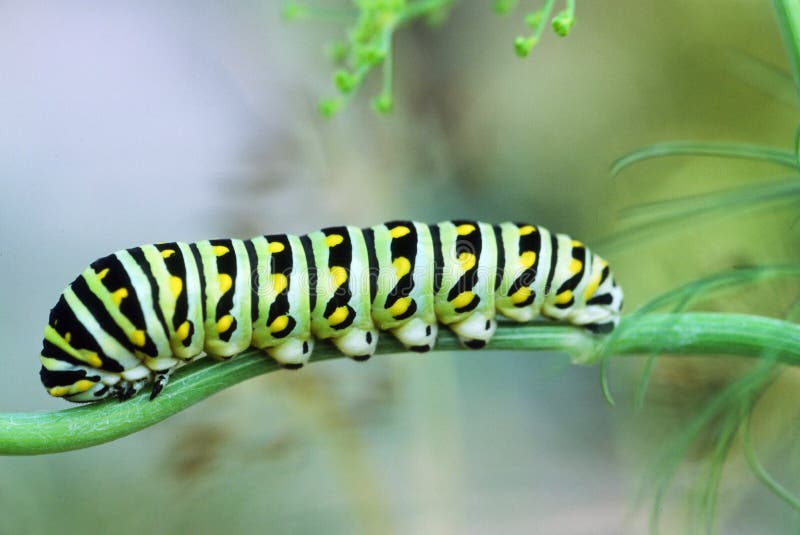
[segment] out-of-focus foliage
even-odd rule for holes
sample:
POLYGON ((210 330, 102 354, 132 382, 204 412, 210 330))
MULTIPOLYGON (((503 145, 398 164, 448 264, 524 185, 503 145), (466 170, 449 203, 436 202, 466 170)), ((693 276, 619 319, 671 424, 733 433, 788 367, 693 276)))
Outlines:
MULTIPOLYGON (((762 354, 763 361, 733 380, 712 397, 676 438, 669 441, 657 465, 650 528, 651 533, 658 532, 667 493, 682 461, 687 457, 690 447, 700 441, 704 433, 710 436, 706 464, 692 488, 694 496, 688 508, 689 516, 685 526, 692 532, 715 533, 717 526, 717 504, 723 481, 722 474, 736 440, 740 440, 750 470, 768 490, 796 511, 800 511, 800 499, 797 492, 784 486, 759 461, 752 444, 750 421, 758 402, 780 375, 791 375, 793 370, 786 371, 775 364, 781 350, 775 348, 762 354)), ((717 214, 742 214, 742 210, 768 203, 780 210, 783 204, 795 209, 800 201, 799 176, 792 175, 784 180, 680 199, 640 205, 627 213, 628 229, 617 233, 605 243, 610 247, 630 244, 636 239, 652 239, 665 234, 668 229, 702 215, 717 214)), ((611 168, 614 175, 631 164, 650 158, 681 155, 729 157, 776 164, 796 169, 800 158, 799 134, 795 134, 793 151, 740 143, 674 142, 657 144, 637 150, 619 159, 611 168)), ((775 277, 798 276, 797 264, 785 266, 762 266, 706 277, 652 300, 638 310, 637 315, 671 304, 674 311, 684 310, 694 303, 705 299, 710 291, 733 287, 741 289, 745 285, 775 277)), ((793 2, 777 0, 774 4, 796 85, 796 95, 800 95, 800 6, 793 2)), ((642 373, 636 406, 641 408, 658 350, 649 357, 642 373)), ((794 289, 784 293, 792 301, 785 316, 796 322, 800 297, 794 289)), ((789 433, 779 433, 779 440, 788 440, 789 433)), ((603 377, 604 393, 608 389, 604 371, 603 377)))
MULTIPOLYGON (((491 17, 491 3, 461 2, 436 29, 417 23, 394 35, 393 118, 377 121, 367 99, 354 98, 334 122, 319 121, 313 105, 329 82, 329 65, 318 50, 342 38, 343 24, 283 25, 275 5, 263 2, 159 4, 97 2, 80 9, 66 2, 4 4, 0 9, 0 63, 3 67, 0 142, 0 234, 4 352, 0 406, 4 412, 64 407, 43 395, 36 373, 41 328, 58 292, 92 259, 125 246, 164 240, 306 231, 331 224, 369 225, 384 219, 470 217, 487 220, 529 220, 579 236, 609 259, 624 286, 628 311, 670 289, 733 267, 797 263, 796 209, 752 210, 736 202, 716 217, 679 219, 657 237, 644 235, 606 252, 596 238, 613 235, 624 207, 730 191, 732 195, 775 183, 773 164, 754 160, 681 157, 643 161, 611 180, 608 165, 634 148, 672 139, 757 144, 792 153, 797 108, 785 96, 794 92, 771 5, 743 0, 582 2, 568 40, 542 39, 532 57, 519 62, 510 45, 525 19, 491 17)), ((655 360, 641 410, 634 409, 639 380, 647 360, 612 363, 613 411, 603 401, 595 369, 569 366, 564 355, 514 355, 485 352, 412 359, 381 359, 359 367, 347 361, 319 364, 297 374, 277 373, 233 388, 162 424, 108 445, 62 455, 0 461, 0 501, 7 529, 32 532, 133 533, 144 531, 215 533, 220 531, 371 532, 643 533, 649 521, 653 484, 647 484, 647 507, 631 510, 643 474, 665 445, 686 444, 683 432, 699 429, 674 470, 656 472, 651 482, 663 482, 662 532, 685 532, 686 521, 713 502, 718 530, 725 534, 785 533, 797 528, 794 513, 754 478, 728 417, 708 403, 753 371, 734 358, 655 360), (686 508, 689 490, 697 489, 699 507, 686 508), (692 419, 708 414, 715 425, 695 425, 692 419), (719 481, 716 501, 706 491, 719 481)), ((785 371, 760 394, 748 426, 761 464, 791 492, 797 493, 797 375, 785 371)), ((796 301, 792 283, 778 279, 717 297, 704 307, 783 317, 796 301)), ((363 89, 381 95, 379 81, 366 77, 363 89)))

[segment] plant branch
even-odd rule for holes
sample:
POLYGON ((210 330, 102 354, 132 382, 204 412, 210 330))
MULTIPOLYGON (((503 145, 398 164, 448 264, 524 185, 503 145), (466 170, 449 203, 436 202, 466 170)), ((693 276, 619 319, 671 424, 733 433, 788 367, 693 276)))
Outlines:
MULTIPOLYGON (((501 324, 488 348, 497 350, 538 351, 563 351, 571 355, 575 363, 590 364, 598 362, 603 354, 624 355, 659 353, 692 355, 701 354, 720 354, 756 357, 769 353, 779 355, 779 360, 791 365, 800 365, 800 326, 793 323, 757 316, 721 313, 683 313, 679 314, 636 314, 625 317, 619 328, 610 337, 595 336, 577 327, 543 324, 501 324)), ((0 455, 27 455, 53 453, 78 449, 109 442, 148 427, 218 392, 247 379, 281 369, 276 363, 257 350, 249 350, 225 363, 202 359, 177 371, 164 391, 151 402, 146 391, 125 402, 110 400, 57 411, 0 414, 0 455)), ((436 351, 462 350, 451 332, 442 330, 437 345, 436 351)), ((312 362, 343 357, 331 345, 318 344, 312 362)), ((386 337, 378 347, 379 355, 406 352, 398 342, 386 337)), ((408 358, 431 358, 410 353, 408 358)))

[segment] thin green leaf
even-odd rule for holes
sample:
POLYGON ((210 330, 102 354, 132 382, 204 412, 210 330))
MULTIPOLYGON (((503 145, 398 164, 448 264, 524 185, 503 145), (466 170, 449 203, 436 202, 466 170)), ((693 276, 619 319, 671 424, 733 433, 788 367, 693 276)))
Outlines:
POLYGON ((800 197, 800 179, 796 175, 789 178, 755 185, 751 185, 667 200, 641 204, 628 208, 622 212, 623 216, 629 219, 634 219, 638 223, 668 221, 708 213, 725 209, 765 203, 776 201, 797 201, 800 197))
POLYGON ((742 432, 743 444, 743 449, 748 463, 755 476, 774 494, 794 509, 800 512, 800 499, 777 481, 771 475, 763 466, 760 462, 754 449, 752 443, 750 428, 751 412, 744 419, 742 432))
POLYGON ((647 356, 637 387, 634 402, 634 408, 637 410, 641 410, 644 406, 644 401, 649 385, 657 358, 662 353, 656 352, 647 356))
POLYGON ((600 361, 600 370, 601 388, 604 398, 609 405, 610 406, 615 406, 615 402, 612 395, 608 378, 608 373, 610 360, 610 356, 608 353, 604 353, 600 361))
POLYGON ((775 361, 770 358, 762 361, 749 372, 729 385, 709 401, 698 415, 690 421, 685 430, 661 452, 660 459, 655 465, 654 477, 656 490, 651 510, 650 527, 651 533, 657 533, 664 499, 679 465, 691 446, 703 430, 716 418, 732 405, 752 395, 754 391, 760 387, 773 371, 775 361))
POLYGON ((755 88, 766 95, 780 101, 789 106, 796 108, 800 106, 800 101, 794 83, 791 72, 785 70, 750 54, 745 51, 734 51, 728 55, 728 68, 741 81, 755 88))
POLYGON ((724 464, 729 454, 743 415, 750 403, 745 400, 739 402, 736 409, 728 411, 725 415, 720 427, 714 448, 709 460, 705 484, 703 486, 697 511, 704 528, 704 533, 714 533, 716 521, 716 508, 724 464))
POLYGON ((800 165, 800 126, 799 124, 795 131, 794 145, 795 161, 800 165))
POLYGON ((778 148, 753 144, 717 142, 687 141, 675 141, 659 143, 637 149, 625 155, 613 162, 611 169, 612 175, 616 175, 626 168, 634 164, 648 159, 673 156, 704 156, 743 159, 748 159, 770 163, 798 170, 798 164, 793 152, 778 148))
POLYGON ((777 18, 790 64, 793 74, 796 89, 800 92, 800 4, 795 0, 773 0, 774 8, 777 18))
POLYGON ((800 265, 794 264, 783 264, 779 265, 766 265, 734 269, 713 274, 690 282, 679 287, 660 294, 640 307, 635 313, 645 313, 663 309, 671 305, 671 312, 678 312, 686 309, 690 304, 710 297, 723 290, 737 289, 743 286, 761 283, 784 277, 795 277, 800 276, 800 265))
POLYGON ((773 206, 781 206, 795 204, 800 200, 800 181, 795 176, 791 178, 753 186, 749 186, 700 195, 639 205, 629 209, 624 214, 630 222, 630 227, 595 240, 597 249, 607 250, 618 249, 645 240, 654 239, 663 235, 676 224, 685 225, 687 219, 731 213, 741 215, 742 211, 760 208, 766 205, 773 206))

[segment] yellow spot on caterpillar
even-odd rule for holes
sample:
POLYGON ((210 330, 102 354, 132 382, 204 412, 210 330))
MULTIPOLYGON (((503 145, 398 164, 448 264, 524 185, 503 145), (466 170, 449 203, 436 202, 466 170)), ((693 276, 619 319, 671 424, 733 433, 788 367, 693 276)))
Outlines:
POLYGON ((217 245, 212 247, 212 252, 215 256, 219 257, 223 256, 229 252, 229 248, 225 246, 219 245, 217 245))
POLYGON ((584 299, 587 300, 591 298, 594 295, 598 288, 600 283, 601 273, 598 273, 590 282, 587 287, 584 293, 584 299))
POLYGON ((332 326, 336 326, 346 320, 348 316, 348 308, 345 306, 341 306, 336 308, 334 312, 328 317, 329 324, 332 326))
POLYGON ((169 286, 173 296, 177 298, 180 294, 183 288, 183 282, 181 278, 177 276, 170 276, 169 286))
POLYGON ((519 228, 519 234, 525 236, 523 235, 527 235, 531 234, 537 230, 534 226, 530 225, 526 225, 519 228))
POLYGON ((109 268, 105 268, 98 272, 97 273, 97 277, 100 281, 101 280, 105 277, 106 277, 110 270, 109 268))
POLYGON ((410 229, 406 226, 399 226, 390 230, 390 236, 395 239, 402 237, 410 233, 410 229))
POLYGON ((530 288, 526 287, 521 287, 510 296, 511 301, 515 304, 519 304, 525 302, 530 297, 531 293, 530 288))
POLYGON ((476 230, 475 226, 471 224, 462 224, 456 227, 456 231, 458 235, 463 236, 470 234, 476 230))
POLYGON ((474 293, 471 291, 466 291, 461 293, 453 299, 451 303, 456 309, 464 307, 468 305, 473 301, 474 297, 474 293))
POLYGON ((333 234, 326 237, 325 240, 326 245, 330 248, 334 247, 342 243, 344 240, 343 236, 339 234, 333 234))
POLYGON ((406 313, 411 303, 411 297, 402 297, 397 300, 388 310, 390 314, 394 317, 396 317, 406 313))
POLYGON ((71 341, 71 332, 68 332, 64 334, 64 339, 68 345, 71 341))
POLYGON ((178 328, 175 333, 178 338, 181 342, 185 341, 189 337, 191 325, 189 321, 184 321, 178 328))
POLYGON ((56 397, 60 397, 64 396, 69 393, 69 387, 63 386, 57 386, 49 389, 48 391, 51 395, 56 397))
POLYGON ((128 297, 129 294, 127 289, 123 287, 116 290, 116 291, 112 292, 111 297, 112 301, 115 305, 119 306, 121 302, 124 298, 128 297))
POLYGON ((217 322, 216 326, 219 333, 223 333, 229 330, 232 324, 234 319, 232 315, 228 314, 221 317, 217 322))
POLYGON ((71 391, 72 390, 75 393, 79 393, 84 392, 88 390, 93 387, 95 383, 86 379, 82 379, 73 384, 71 391))
POLYGON ((467 252, 463 252, 458 255, 458 260, 461 266, 462 270, 467 271, 473 268, 476 264, 477 260, 476 256, 472 253, 467 252))
POLYGON ((288 326, 289 322, 289 317, 285 315, 280 315, 270 324, 269 328, 272 333, 283 331, 288 326))
POLYGON ((218 279, 220 291, 223 294, 230 290, 232 286, 233 282, 231 276, 227 274, 223 273, 218 275, 218 279))
POLYGON ((574 248, 584 247, 584 244, 581 242, 577 240, 572 240, 571 245, 574 248))
POLYGON ((175 254, 175 250, 171 249, 166 249, 161 251, 161 256, 165 259, 169 258, 173 255, 175 254))
POLYGON ((583 267, 583 263, 579 260, 573 258, 570 263, 569 268, 570 273, 575 274, 579 273, 583 267))
POLYGON ((337 288, 339 287, 347 281, 347 273, 344 267, 338 266, 334 266, 330 268, 330 272, 331 278, 333 285, 337 288))
POLYGON ((288 279, 284 274, 280 273, 272 274, 272 283, 273 289, 275 296, 276 296, 285 290, 288 285, 288 279))
POLYGON ((410 272, 411 268, 410 261, 405 257, 398 257, 393 261, 393 265, 395 269, 397 278, 401 278, 410 272))
POLYGON ((555 302, 558 304, 567 304, 573 298, 573 294, 571 290, 566 290, 560 293, 556 297, 555 302))
POLYGON ((271 253, 279 253, 284 251, 285 247, 283 243, 277 242, 270 242, 268 245, 268 251, 271 253))
POLYGON ((102 364, 102 362, 99 356, 96 352, 88 351, 83 351, 84 361, 91 366, 95 368, 99 368, 102 364))
POLYGON ((144 347, 146 342, 145 331, 138 329, 133 331, 130 335, 130 341, 135 345, 139 347, 144 347))
POLYGON ((537 256, 534 251, 526 251, 520 255, 519 259, 520 263, 523 267, 528 268, 532 267, 536 261, 537 256))

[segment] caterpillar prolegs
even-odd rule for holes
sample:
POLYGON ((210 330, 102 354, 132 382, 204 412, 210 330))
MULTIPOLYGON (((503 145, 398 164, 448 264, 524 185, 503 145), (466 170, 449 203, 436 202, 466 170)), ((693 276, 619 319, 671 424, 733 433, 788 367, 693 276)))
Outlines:
POLYGON ((423 352, 434 348, 439 323, 451 328, 466 348, 482 348, 495 333, 497 313, 522 323, 541 316, 583 326, 595 332, 609 332, 618 322, 623 294, 610 272, 608 264, 579 241, 534 225, 507 222, 496 225, 472 221, 447 221, 432 225, 409 221, 395 221, 363 229, 350 226, 331 227, 302 236, 284 235, 259 236, 248 240, 225 239, 153 244, 120 251, 95 261, 68 286, 50 314, 43 341, 41 379, 49 394, 80 402, 114 396, 125 399, 152 382, 151 399, 161 391, 173 369, 203 354, 224 360, 250 347, 261 349, 287 368, 298 368, 309 360, 315 339, 328 339, 344 354, 363 361, 375 352, 379 331, 389 331, 409 350, 423 352))

